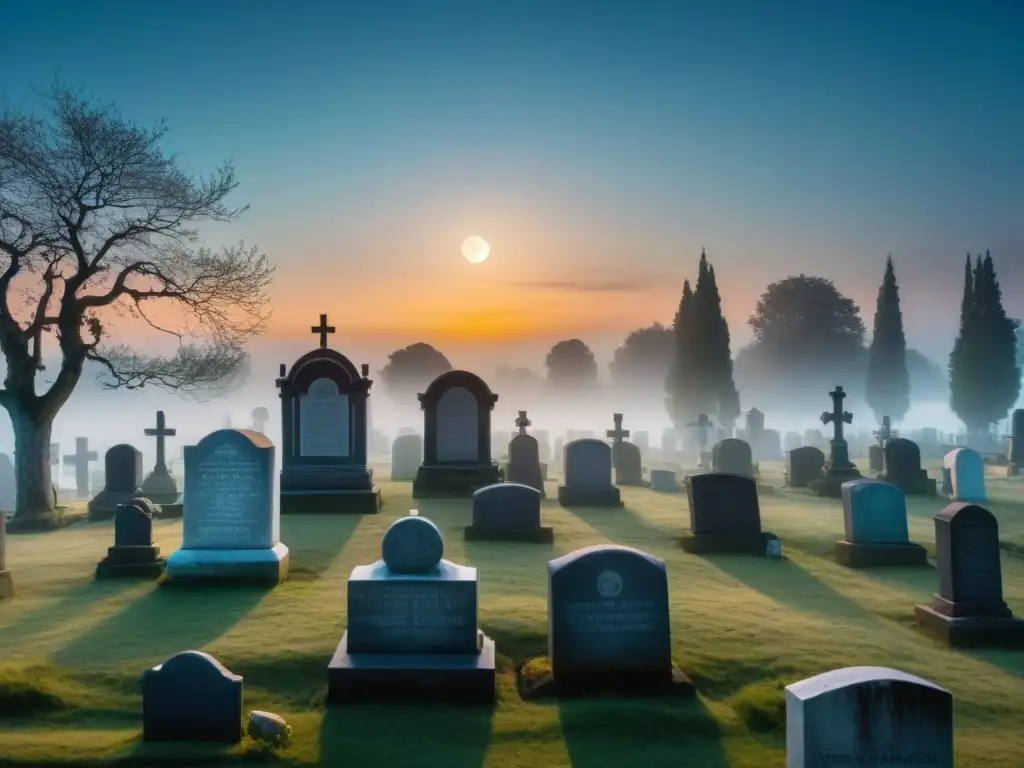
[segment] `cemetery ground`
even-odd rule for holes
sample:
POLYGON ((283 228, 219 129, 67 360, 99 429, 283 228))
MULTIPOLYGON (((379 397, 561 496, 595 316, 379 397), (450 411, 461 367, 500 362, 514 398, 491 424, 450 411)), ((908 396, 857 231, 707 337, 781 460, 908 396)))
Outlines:
MULTIPOLYGON (((781 538, 785 560, 685 554, 677 540, 688 519, 685 497, 624 487, 624 509, 562 509, 554 500, 554 482, 543 505, 544 524, 555 526, 555 544, 464 542, 462 532, 470 517, 470 500, 411 500, 409 484, 383 482, 384 511, 378 516, 283 516, 282 539, 291 549, 291 580, 272 590, 159 587, 151 581, 93 581, 93 570, 112 542, 111 523, 82 523, 54 533, 11 535, 8 540, 17 596, 0 604, 0 765, 321 765, 522 768, 526 766, 674 766, 760 768, 785 765, 783 686, 833 668, 856 665, 890 666, 924 677, 949 689, 954 697, 957 766, 1024 766, 1024 652, 949 650, 913 629, 913 605, 928 602, 938 583, 935 570, 850 570, 831 559, 832 545, 844 533, 840 503, 782 489, 761 495, 763 526, 781 538), (480 569, 480 626, 498 644, 500 689, 495 710, 437 705, 379 704, 324 708, 326 666, 345 628, 346 578, 353 566, 378 560, 382 532, 411 506, 438 524, 445 536, 445 558, 480 569), (667 561, 674 659, 698 687, 695 699, 523 701, 517 693, 514 667, 546 650, 546 560, 584 546, 612 542, 637 547, 667 561), (245 740, 236 747, 141 742, 141 674, 186 648, 207 650, 244 679, 244 708, 278 712, 294 727, 291 745, 271 750, 245 740)), ((1018 615, 1024 614, 1024 481, 988 477, 989 507, 1000 521, 1005 599, 1018 615)), ((909 498, 910 538, 934 552, 933 515, 944 500, 909 498)), ((166 520, 155 525, 156 542, 167 555, 180 544, 181 520, 166 520)), ((764 480, 781 486, 780 468, 767 467, 764 480)))

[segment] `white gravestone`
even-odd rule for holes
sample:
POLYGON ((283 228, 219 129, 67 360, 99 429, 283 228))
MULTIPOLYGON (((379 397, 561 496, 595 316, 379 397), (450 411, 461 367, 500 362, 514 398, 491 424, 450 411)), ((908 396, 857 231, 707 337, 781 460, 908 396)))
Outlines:
POLYGON ((468 389, 461 387, 453 387, 445 392, 440 398, 437 405, 437 458, 438 462, 479 461, 479 407, 475 397, 468 389))
POLYGON ((969 448, 958 448, 946 454, 944 458, 944 470, 948 473, 950 498, 954 501, 974 502, 982 503, 987 501, 985 486, 985 469, 981 454, 969 448))
POLYGON ((336 383, 330 379, 322 378, 311 382, 307 392, 299 396, 300 425, 300 455, 307 457, 348 457, 350 453, 350 410, 348 396, 340 394, 336 383))

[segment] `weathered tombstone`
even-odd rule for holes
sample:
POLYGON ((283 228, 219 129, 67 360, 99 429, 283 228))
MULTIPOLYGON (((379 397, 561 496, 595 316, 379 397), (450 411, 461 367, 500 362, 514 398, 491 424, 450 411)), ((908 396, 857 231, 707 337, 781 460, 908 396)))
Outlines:
POLYGON ((253 409, 250 414, 252 431, 266 433, 267 424, 270 417, 269 411, 265 406, 260 406, 253 409))
POLYGON ((872 433, 876 440, 876 444, 869 447, 869 471, 876 473, 880 473, 884 472, 885 466, 885 446, 890 439, 896 437, 896 433, 892 430, 890 417, 886 415, 887 416, 883 416, 881 427, 872 433))
POLYGON ((617 507, 622 505, 620 490, 611 482, 612 468, 612 451, 610 446, 605 442, 591 438, 583 438, 567 443, 564 449, 564 461, 565 483, 558 486, 558 501, 564 507, 617 507))
POLYGON ((117 444, 106 451, 104 458, 105 469, 103 489, 88 502, 88 520, 93 521, 108 520, 112 518, 118 505, 135 497, 143 495, 141 485, 143 478, 142 453, 131 444, 117 444))
POLYGON ((983 503, 987 501, 985 486, 985 468, 981 455, 969 448, 958 448, 946 454, 944 458, 944 473, 948 473, 949 487, 949 498, 953 501, 983 503))
POLYGON ((807 488, 811 482, 821 479, 825 462, 825 455, 821 450, 813 446, 803 446, 790 450, 788 454, 787 485, 794 488, 807 488))
POLYGON ((678 491, 677 477, 675 472, 662 469, 652 469, 650 472, 650 489, 657 492, 674 493, 678 491))
POLYGON ((440 375, 418 397, 424 412, 424 457, 413 484, 413 498, 421 498, 442 496, 469 497, 476 489, 501 481, 500 470, 496 462, 492 461, 490 449, 491 413, 498 398, 481 378, 467 371, 453 370, 440 375))
POLYGON ((198 581, 215 583, 242 582, 276 584, 288 578, 289 550, 279 539, 280 519, 273 503, 274 477, 274 445, 266 435, 246 430, 222 429, 208 434, 195 445, 185 447, 185 480, 182 547, 169 556, 166 568, 170 582, 198 581))
POLYGON ((726 438, 718 443, 712 450, 712 471, 723 473, 743 475, 754 477, 752 450, 750 444, 743 440, 735 438, 726 438))
POLYGON ((373 482, 373 470, 367 467, 368 406, 372 383, 367 364, 358 369, 345 355, 327 347, 327 336, 336 330, 327 324, 327 316, 321 313, 319 325, 310 329, 321 338, 319 347, 303 355, 286 371, 282 363, 276 383, 280 393, 282 426, 282 466, 280 476, 280 513, 376 514, 381 508, 380 490, 373 482))
POLYGON ((632 440, 633 444, 640 450, 642 455, 648 452, 650 447, 650 433, 642 430, 633 432, 632 440))
POLYGON ((1008 442, 1008 463, 1007 474, 1011 477, 1019 476, 1021 466, 1024 465, 1024 409, 1015 409, 1011 417, 1011 432, 1008 442))
MULTIPOLYGON (((179 498, 179 493, 176 480, 171 476, 166 463, 166 450, 165 438, 176 436, 176 429, 166 427, 165 413, 161 410, 156 412, 156 423, 155 428, 145 428, 144 435, 156 438, 156 462, 152 471, 145 478, 141 484, 142 493, 157 504, 175 504, 179 498)), ((109 479, 109 469, 107 473, 109 479)))
POLYGON ((925 632, 952 646, 995 646, 1024 647, 1024 620, 1015 618, 1003 599, 998 524, 993 514, 982 506, 965 502, 954 502, 935 515, 936 560, 939 573, 940 587, 929 605, 915 606, 916 622, 925 632))
POLYGON ((805 446, 813 446, 823 449, 827 446, 828 442, 823 435, 820 429, 812 429, 808 428, 802 433, 801 440, 801 444, 805 446))
POLYGON ((12 576, 10 571, 7 567, 6 558, 6 515, 0 510, 0 599, 4 599, 12 597, 14 593, 14 588, 12 576))
POLYGON ((665 457, 674 456, 679 450, 679 436, 677 431, 673 428, 666 428, 662 430, 661 441, 661 451, 665 457))
POLYGON ((243 678, 230 672, 211 655, 198 651, 187 651, 174 655, 160 665, 144 672, 142 684, 143 735, 144 741, 169 741, 238 743, 242 737, 242 708, 243 678))
POLYGON ((595 545, 573 551, 548 563, 548 652, 554 681, 560 691, 585 691, 593 689, 627 687, 636 693, 663 692, 672 688, 674 681, 671 648, 667 573, 664 561, 639 550, 619 545, 595 545))
POLYGON ((698 458, 698 467, 703 470, 709 469, 709 461, 710 457, 706 453, 709 432, 714 426, 706 414, 700 413, 694 422, 689 423, 685 426, 694 430, 697 436, 698 458))
POLYGON ((954 768, 953 701, 950 692, 924 679, 893 669, 878 667, 850 667, 833 670, 790 685, 785 688, 787 768, 815 768, 827 766, 928 766, 932 768, 954 768))
POLYGON ((97 564, 95 578, 128 577, 143 577, 156 578, 162 574, 166 558, 160 557, 160 548, 153 544, 152 526, 157 508, 146 498, 136 498, 117 506, 114 516, 115 545, 108 549, 107 556, 97 564))
POLYGON ((684 533, 681 541, 684 551, 697 554, 714 553, 730 553, 775 556, 779 548, 778 538, 775 534, 762 531, 756 482, 751 476, 721 473, 705 473, 692 476, 688 479, 687 492, 690 514, 690 530, 684 533))
MULTIPOLYGON (((508 446, 509 459, 507 477, 507 482, 525 485, 535 489, 541 496, 545 496, 543 471, 541 471, 538 442, 534 437, 526 433, 526 428, 531 425, 526 411, 520 411, 515 423, 519 430, 508 446)), ((474 492, 474 506, 476 497, 476 492, 474 492)))
POLYGON ((489 703, 495 700, 495 643, 478 629, 478 570, 443 560, 443 540, 439 529, 427 519, 412 514, 393 523, 382 538, 382 559, 372 564, 356 566, 348 579, 348 626, 328 667, 328 702, 363 701, 371 695, 423 694, 429 697, 444 696, 489 703))
POLYGON ((76 496, 80 499, 89 499, 89 466, 90 462, 97 460, 98 456, 97 452, 88 450, 88 437, 76 437, 76 453, 69 455, 65 455, 63 459, 65 464, 74 467, 76 479, 76 496))
POLYGON ((422 460, 422 437, 417 434, 400 434, 393 442, 391 448, 391 480, 398 482, 412 482, 415 478, 417 470, 422 460))
POLYGON ((472 498, 472 524, 466 527, 464 533, 466 540, 486 540, 549 543, 553 541, 553 528, 541 526, 541 514, 540 510, 541 494, 531 486, 510 481, 496 484, 475 491, 472 498))
POLYGON ((811 482, 810 487, 817 496, 840 498, 842 483, 860 478, 861 474, 854 464, 849 459, 848 446, 844 437, 844 424, 852 424, 853 414, 843 411, 843 402, 846 396, 842 386, 837 386, 829 395, 833 402, 833 411, 822 413, 820 418, 823 424, 833 424, 834 435, 829 444, 829 458, 825 465, 822 479, 811 482))
POLYGON ((613 440, 612 449, 612 454, 616 485, 633 486, 639 486, 643 484, 642 467, 642 458, 639 448, 635 445, 624 441, 625 438, 630 436, 630 431, 622 428, 623 415, 617 412, 613 417, 615 428, 606 432, 606 436, 613 440))
POLYGON ((16 479, 15 468, 11 458, 7 453, 0 453, 0 511, 13 512, 16 507, 16 479))
POLYGON ((852 567, 896 566, 909 567, 923 567, 928 565, 926 550, 922 546, 909 541, 905 495, 899 488, 887 483, 862 479, 845 482, 841 488, 844 517, 845 539, 835 543, 835 557, 840 563, 852 567))
POLYGON ((885 474, 878 478, 899 487, 906 495, 917 495, 934 496, 936 492, 935 481, 928 478, 927 473, 921 466, 921 454, 918 445, 909 439, 901 438, 891 438, 885 444, 885 474))

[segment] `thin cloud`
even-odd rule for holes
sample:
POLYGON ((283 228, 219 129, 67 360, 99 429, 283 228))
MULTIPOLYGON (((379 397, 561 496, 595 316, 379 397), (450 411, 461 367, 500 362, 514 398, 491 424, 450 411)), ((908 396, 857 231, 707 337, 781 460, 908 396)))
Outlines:
POLYGON ((645 280, 634 279, 630 280, 580 280, 520 281, 512 284, 517 287, 540 290, 560 291, 582 293, 624 293, 645 291, 653 287, 659 282, 657 278, 649 278, 645 280))

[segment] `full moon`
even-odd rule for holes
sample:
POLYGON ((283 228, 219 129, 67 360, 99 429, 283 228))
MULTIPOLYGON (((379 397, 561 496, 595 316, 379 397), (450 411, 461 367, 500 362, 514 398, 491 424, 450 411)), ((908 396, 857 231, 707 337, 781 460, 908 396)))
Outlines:
POLYGON ((461 253, 468 262, 475 264, 480 263, 487 259, 490 249, 489 244, 482 238, 478 236, 469 236, 463 242, 461 246, 461 253))

